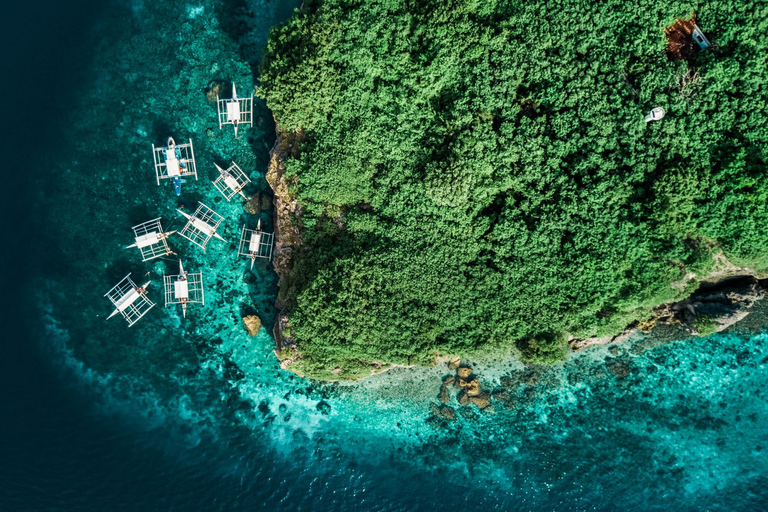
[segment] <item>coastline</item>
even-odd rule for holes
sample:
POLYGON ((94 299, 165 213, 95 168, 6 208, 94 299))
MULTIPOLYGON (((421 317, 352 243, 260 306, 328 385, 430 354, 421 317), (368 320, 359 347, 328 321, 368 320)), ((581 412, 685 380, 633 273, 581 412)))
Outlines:
POLYGON ((272 331, 276 346, 275 354, 281 362, 282 369, 287 369, 288 365, 299 357, 298 353, 292 339, 291 329, 287 316, 287 307, 284 290, 291 266, 293 252, 301 246, 301 239, 298 226, 300 207, 297 199, 290 194, 288 181, 285 177, 285 162, 287 158, 298 154, 299 144, 303 139, 303 132, 290 133, 282 130, 275 118, 276 140, 269 153, 270 157, 266 179, 274 194, 273 207, 274 224, 275 228, 273 266, 279 278, 278 283, 279 292, 275 304, 278 312, 272 331), (284 350, 292 350, 292 356, 281 355, 284 350))
MULTIPOLYGON (((665 276, 662 293, 651 296, 639 293, 635 304, 622 303, 618 285, 598 290, 599 296, 610 303, 601 308, 586 309, 567 301, 561 302, 561 309, 554 313, 545 313, 546 309, 531 308, 539 317, 552 320, 551 325, 557 325, 551 333, 543 329, 532 334, 503 332, 500 338, 488 343, 515 343, 522 352, 512 349, 522 361, 536 362, 534 358, 524 352, 523 346, 531 340, 535 349, 538 342, 534 337, 551 338, 568 337, 567 342, 573 352, 593 346, 623 342, 638 333, 647 334, 658 325, 681 325, 687 334, 705 336, 722 331, 745 318, 754 304, 765 296, 763 287, 759 282, 764 276, 749 268, 733 265, 724 255, 718 243, 708 237, 690 234, 682 239, 684 244, 690 235, 694 242, 702 245, 700 260, 687 260, 682 257, 664 257, 657 252, 649 250, 652 255, 639 269, 649 275, 646 283, 658 283, 659 274, 670 270, 654 267, 648 261, 662 261, 669 265, 674 273, 665 276), (576 315, 567 323, 556 324, 557 315, 576 311, 576 315), (738 279, 749 276, 748 282, 738 279)), ((312 115, 308 114, 303 118, 292 119, 290 114, 276 108, 273 114, 276 124, 277 138, 271 152, 267 179, 274 192, 275 240, 276 245, 274 265, 280 280, 280 291, 276 304, 280 312, 274 325, 273 332, 276 346, 275 353, 280 360, 282 368, 295 370, 292 366, 301 359, 301 347, 297 346, 290 320, 291 313, 288 301, 295 250, 307 250, 299 228, 302 206, 289 189, 290 184, 285 177, 286 159, 299 155, 304 132, 289 132, 281 129, 277 116, 282 116, 287 127, 307 126, 312 131, 312 115)), ((360 351, 339 362, 350 361, 358 373, 368 370, 373 374, 386 363, 377 362, 389 358, 398 361, 397 356, 368 355, 365 361, 356 358, 360 351)), ((648 204, 649 208, 660 208, 669 218, 655 219, 668 230, 683 229, 672 221, 677 213, 662 208, 664 204, 662 190, 670 184, 661 181, 655 185, 658 189, 660 203, 648 204)), ((517 308, 508 301, 500 308, 506 316, 521 319, 522 308, 517 308)), ((335 202, 333 197, 320 195, 319 203, 336 208, 329 217, 336 218, 339 202, 335 202)), ((534 288, 543 272, 528 272, 534 279, 518 291, 525 292, 534 288)), ((311 37, 297 29, 297 33, 284 33, 285 41, 311 37)), ((324 374, 334 373, 338 368, 332 368, 337 361, 331 358, 325 363, 328 368, 316 369, 324 374)), ((308 201, 306 217, 308 237, 314 224, 308 201)), ((302 62, 300 58, 279 71, 290 74, 293 68, 300 68, 302 62)), ((339 347, 349 340, 363 339, 359 334, 337 338, 339 347)), ((336 311, 329 324, 346 318, 346 310, 336 311)), ((292 94, 282 97, 281 101, 294 101, 296 90, 287 87, 292 94)), ((714 234, 706 234, 720 241, 734 255, 726 240, 714 234)), ((472 335, 476 343, 484 343, 483 333, 472 335)), ((304 340, 313 340, 313 331, 304 331, 304 340)), ((585 279, 582 285, 587 287, 597 279, 585 279)), ((559 290, 564 288, 562 279, 552 289, 559 290)), ((385 344, 391 337, 378 338, 379 344, 385 344)), ((489 347, 482 347, 477 353, 494 350, 489 347)), ((431 199, 444 206, 450 203, 441 202, 435 196, 431 199)), ((322 317, 323 313, 316 313, 309 319, 322 317)), ((490 216, 496 207, 488 206, 490 216)), ((519 265, 517 261, 511 270, 516 271, 519 265)), ((505 275, 510 275, 510 267, 506 267, 505 275)), ((762 268, 763 264, 751 262, 758 267, 762 268)), ((424 356, 428 356, 427 349, 423 349, 424 356)), ((414 288, 410 285, 406 285, 405 290, 414 288)), ((458 316, 467 316, 462 310, 458 316)), ((307 352, 309 360, 310 349, 308 343, 307 352)), ((409 363, 415 359, 400 360, 409 363)), ((622 241, 627 242, 630 238, 624 237, 622 241)), ((310 187, 309 181, 302 186, 310 187)), ((484 324, 485 320, 481 319, 478 324, 484 324)), ((428 357, 419 359, 424 363, 428 357)), ((309 112, 314 115, 314 106, 309 112)), ((559 264, 551 268, 562 268, 559 264)), ((277 101, 272 107, 280 106, 277 101)), ((393 311, 391 303, 388 311, 393 311)))
MULTIPOLYGON (((656 305, 649 318, 633 322, 620 332, 613 335, 579 338, 569 335, 568 346, 573 353, 609 344, 617 345, 626 342, 636 335, 651 335, 658 326, 677 326, 690 336, 706 336, 724 331, 745 319, 754 305, 764 300, 768 291, 768 277, 750 268, 734 265, 720 252, 715 255, 715 269, 698 280, 691 274, 683 286, 696 282, 696 289, 685 298, 656 305)), ((285 177, 285 165, 287 158, 299 156, 305 136, 304 131, 292 132, 282 130, 274 115, 276 139, 272 148, 266 178, 274 194, 273 209, 275 232, 274 268, 279 277, 279 292, 275 305, 279 311, 272 329, 275 346, 274 354, 280 362, 280 367, 302 377, 331 382, 359 380, 397 368, 411 368, 415 366, 379 361, 364 362, 370 369, 370 374, 346 379, 315 375, 305 375, 291 366, 303 357, 294 339, 289 317, 290 311, 284 295, 291 269, 293 252, 303 247, 299 225, 301 205, 289 190, 291 184, 285 177)), ((461 355, 436 355, 434 367, 461 355)), ((340 368, 328 369, 329 374, 337 376, 342 372, 340 368)), ((482 353, 468 356, 482 359, 482 353)))

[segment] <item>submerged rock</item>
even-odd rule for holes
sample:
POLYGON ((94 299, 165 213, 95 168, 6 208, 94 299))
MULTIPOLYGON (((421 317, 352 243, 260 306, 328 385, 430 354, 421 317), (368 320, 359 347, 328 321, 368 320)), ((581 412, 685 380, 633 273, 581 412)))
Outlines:
POLYGON ((510 389, 516 386, 516 384, 515 379, 511 376, 503 376, 500 380, 501 386, 506 389, 510 389))
POLYGON ((262 324, 258 316, 254 315, 248 315, 242 319, 244 323, 249 336, 256 336, 261 328, 262 324))
POLYGON ((244 202, 243 207, 245 212, 251 215, 256 215, 260 213, 260 198, 261 194, 257 192, 257 193, 244 202))
POLYGON ((259 203, 260 209, 264 211, 269 210, 272 208, 272 199, 269 195, 265 194, 262 194, 259 203))
POLYGON ((490 394, 487 392, 480 392, 477 396, 473 396, 469 397, 469 401, 476 405, 479 409, 484 409, 490 405, 490 394))
POLYGON ((459 404, 462 405, 468 405, 470 402, 470 398, 469 398, 464 390, 461 390, 457 395, 457 399, 459 404))
POLYGON ((453 408, 446 405, 443 405, 438 408, 439 410, 439 415, 444 418, 450 420, 456 420, 456 412, 453 408))
POLYGON ((512 397, 508 391, 501 389, 503 390, 497 390, 493 392, 492 397, 494 400, 505 408, 510 409, 515 408, 516 402, 512 397))
POLYGON ((212 80, 208 85, 205 90, 206 99, 211 102, 217 102, 219 95, 223 92, 224 82, 220 80, 212 80))
POLYGON ((320 413, 324 415, 328 415, 329 414, 331 410, 331 406, 328 402, 324 401, 321 401, 317 403, 316 408, 320 413))
POLYGON ((446 386, 441 386, 440 391, 438 395, 438 400, 443 403, 448 403, 450 400, 450 394, 446 386))
POLYGON ((623 378, 629 375, 631 370, 630 367, 629 362, 616 358, 606 357, 606 367, 609 371, 611 373, 618 378, 623 378))
POLYGON ((518 381, 522 384, 530 386, 537 385, 540 379, 540 375, 539 372, 533 369, 530 369, 523 372, 518 375, 518 381))
POLYGON ((460 415, 468 421, 473 421, 478 419, 479 415, 476 409, 471 407, 461 407, 459 410, 460 415))

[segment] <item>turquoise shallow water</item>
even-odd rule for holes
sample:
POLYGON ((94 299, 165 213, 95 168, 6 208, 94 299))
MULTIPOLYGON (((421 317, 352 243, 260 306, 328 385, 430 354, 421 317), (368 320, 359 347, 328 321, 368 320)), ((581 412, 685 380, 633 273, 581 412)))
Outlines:
MULTIPOLYGON (((763 510, 768 502, 767 436, 768 339, 758 318, 748 331, 663 343, 637 337, 618 347, 587 350, 555 368, 526 370, 515 360, 472 363, 486 389, 507 392, 490 413, 450 403, 458 412, 456 420, 435 419, 432 414, 445 367, 397 369, 358 383, 316 384, 279 370, 267 329, 250 339, 239 321, 244 312, 256 311, 269 326, 275 314, 276 276, 268 264, 256 265, 253 274, 235 252, 240 226, 249 218, 238 199, 228 204, 209 183, 216 175, 213 163, 226 164, 233 159, 252 177, 249 193, 270 194, 264 176, 274 134, 270 113, 259 103, 253 127, 235 139, 231 129, 218 130, 215 104, 207 101, 203 90, 212 79, 235 80, 242 91, 254 84, 250 66, 270 26, 289 15, 296 2, 250 2, 254 16, 246 16, 235 2, 131 1, 110 5, 88 35, 94 54, 77 86, 71 108, 58 121, 59 145, 40 156, 35 205, 49 231, 40 247, 41 271, 31 279, 41 351, 61 399, 45 402, 38 455, 9 442, 10 461, 3 465, 4 501, 20 510, 245 510, 268 507, 279 510, 429 510, 455 506, 507 510, 763 510), (223 241, 212 240, 206 253, 177 236, 170 240, 189 270, 205 273, 206 307, 192 307, 184 321, 179 308, 162 308, 161 273, 177 268, 173 259, 143 265, 130 249, 132 225, 159 216, 174 230, 182 226, 176 207, 191 209, 201 200, 224 216, 223 241), (153 177, 151 147, 169 136, 194 140, 200 181, 187 180, 180 199, 168 183, 158 188, 153 177), (111 305, 101 296, 129 270, 137 280, 149 272, 151 297, 160 304, 130 330, 120 318, 106 319, 111 305), (248 46, 230 36, 250 26, 248 46)), ((268 209, 259 214, 266 228, 272 225, 268 209)))

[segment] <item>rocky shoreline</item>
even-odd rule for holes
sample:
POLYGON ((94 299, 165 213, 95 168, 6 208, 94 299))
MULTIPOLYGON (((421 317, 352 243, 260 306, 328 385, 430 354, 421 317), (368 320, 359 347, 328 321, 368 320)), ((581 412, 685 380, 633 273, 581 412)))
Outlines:
MULTIPOLYGON (((293 252, 301 246, 301 240, 298 222, 300 214, 300 206, 296 198, 291 195, 288 181, 285 177, 285 161, 289 156, 298 157, 300 143, 304 138, 304 132, 288 132, 281 130, 275 118, 276 140, 270 152, 270 159, 266 179, 274 193, 273 210, 275 228, 273 266, 279 278, 279 286, 282 290, 291 267, 293 252)), ((273 330, 276 346, 275 352, 284 368, 298 357, 292 338, 292 331, 287 315, 286 304, 282 296, 278 295, 275 306, 281 311, 277 316, 273 330), (285 357, 284 349, 288 349, 293 357, 285 357)))
POLYGON ((692 336, 705 336, 722 331, 744 319, 756 302, 764 298, 768 289, 768 279, 762 279, 754 272, 744 269, 744 273, 737 273, 712 281, 705 279, 700 282, 698 289, 682 301, 662 304, 654 308, 652 315, 647 321, 634 323, 626 328, 624 332, 614 336, 595 337, 582 339, 572 338, 568 342, 572 350, 577 351, 590 347, 609 343, 618 344, 627 340, 638 332, 648 333, 658 325, 677 325, 692 336))
MULTIPOLYGON (((684 300, 659 305, 654 309, 650 318, 641 322, 634 322, 618 335, 584 338, 571 337, 568 341, 570 348, 575 351, 606 344, 621 344, 639 333, 646 334, 658 326, 676 326, 692 336, 705 336, 722 331, 747 317, 753 305, 765 297, 768 289, 768 278, 750 269, 738 267, 732 264, 721 254, 716 259, 718 268, 699 281, 699 288, 684 300)), ((291 268, 293 252, 303 247, 299 226, 301 206, 289 189, 290 184, 285 175, 285 160, 290 157, 298 157, 300 150, 300 144, 305 138, 304 131, 290 132, 282 130, 275 118, 276 140, 270 152, 270 160, 266 178, 274 193, 273 205, 275 230, 274 268, 279 277, 279 286, 282 291, 291 268)), ((281 292, 275 303, 280 311, 272 331, 276 345, 275 353, 284 369, 300 358, 293 336, 292 329, 288 317, 287 305, 281 292)), ((371 376, 382 372, 381 367, 388 363, 372 363, 371 376)))

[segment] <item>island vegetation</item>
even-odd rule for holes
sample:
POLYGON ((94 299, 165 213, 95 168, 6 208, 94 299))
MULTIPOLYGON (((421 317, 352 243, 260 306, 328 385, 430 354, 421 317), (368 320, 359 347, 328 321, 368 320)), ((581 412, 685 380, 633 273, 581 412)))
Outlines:
POLYGON ((705 4, 649 1, 505 0, 325 0, 308 3, 286 23, 272 29, 260 70, 261 92, 284 132, 302 132, 301 146, 284 163, 291 196, 301 205, 295 221, 302 235, 280 289, 300 357, 293 363, 298 371, 316 376, 363 374, 370 363, 429 364, 436 355, 516 349, 529 362, 555 362, 565 357, 567 336, 584 337, 616 334, 633 322, 647 319, 655 305, 685 298, 720 260, 762 271, 768 268, 768 122, 768 4, 752 1, 714 0, 705 4), (665 55, 665 28, 698 7, 698 24, 713 46, 686 60, 665 55), (666 110, 664 119, 646 124, 643 118, 656 106, 666 110))

